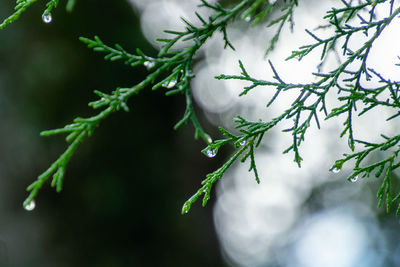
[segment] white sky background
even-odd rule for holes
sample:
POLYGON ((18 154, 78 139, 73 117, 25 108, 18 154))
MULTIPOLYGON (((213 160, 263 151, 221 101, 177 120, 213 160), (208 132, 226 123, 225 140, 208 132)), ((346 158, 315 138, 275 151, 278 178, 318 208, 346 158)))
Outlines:
MULTIPOLYGON (((303 161, 301 170, 293 161, 293 154, 282 155, 282 151, 291 144, 291 134, 279 133, 285 126, 280 127, 265 136, 263 146, 257 152, 256 160, 262 184, 256 183, 252 174, 248 172, 248 164, 236 164, 217 185, 217 202, 214 208, 214 219, 223 254, 227 262, 235 266, 336 267, 367 266, 381 266, 390 253, 387 249, 385 232, 376 222, 376 185, 382 181, 374 179, 360 179, 352 184, 345 179, 351 170, 344 167, 340 173, 334 174, 328 171, 334 162, 344 152, 350 152, 347 143, 347 137, 339 138, 344 118, 324 120, 320 116, 322 129, 318 131, 314 125, 309 131, 301 148, 303 161)), ((296 83, 310 82, 315 78, 310 74, 316 71, 320 49, 300 61, 294 60, 287 62, 283 60, 300 46, 314 41, 303 30, 307 28, 311 30, 318 26, 325 13, 332 5, 341 6, 340 1, 301 1, 295 12, 295 30, 292 34, 286 27, 275 51, 265 59, 264 55, 271 33, 264 25, 251 27, 244 21, 234 23, 228 33, 237 51, 224 50, 221 36, 217 35, 210 40, 204 49, 205 59, 194 67, 196 77, 193 81, 192 88, 196 101, 203 109, 211 122, 227 127, 232 126, 232 118, 238 114, 250 120, 269 121, 290 104, 294 96, 280 96, 270 110, 264 107, 274 93, 274 88, 262 87, 256 88, 244 97, 237 97, 246 83, 234 81, 218 81, 213 77, 219 74, 239 74, 238 59, 242 60, 248 72, 253 76, 272 81, 272 73, 267 63, 267 59, 271 60, 284 81, 296 83)), ((184 17, 195 23, 194 12, 200 1, 162 0, 130 0, 140 12, 143 32, 150 42, 157 47, 156 39, 165 37, 164 29, 179 30, 185 27, 179 18, 184 17)), ((400 53, 399 41, 392 38, 399 36, 400 23, 398 18, 382 35, 379 41, 374 45, 367 63, 386 77, 397 79, 399 68, 394 66, 400 53)), ((392 123, 386 123, 382 118, 393 114, 383 109, 378 112, 372 112, 354 121, 355 138, 375 142, 380 141, 380 133, 390 134, 397 131, 392 123)), ((327 102, 332 106, 336 103, 336 92, 332 92, 327 102)), ((332 54, 325 71, 335 66, 336 60, 332 54)), ((378 10, 378 16, 387 17, 387 9, 378 10)), ((209 10, 200 9, 200 13, 205 16, 209 10)), ((321 36, 327 36, 328 32, 320 32, 321 36)))

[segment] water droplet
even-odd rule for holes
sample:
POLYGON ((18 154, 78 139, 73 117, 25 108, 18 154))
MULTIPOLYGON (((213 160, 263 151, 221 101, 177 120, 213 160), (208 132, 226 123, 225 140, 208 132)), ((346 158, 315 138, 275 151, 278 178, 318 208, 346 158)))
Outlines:
POLYGON ((239 144, 242 146, 246 145, 247 141, 246 143, 246 140, 242 140, 239 144))
POLYGON ((330 170, 331 172, 335 174, 340 172, 342 170, 336 167, 332 167, 330 170))
POLYGON ((162 86, 169 89, 174 87, 176 85, 177 81, 175 80, 171 80, 164 82, 162 86))
POLYGON ((28 211, 32 211, 35 207, 36 205, 34 200, 32 200, 28 205, 24 206, 24 209, 28 211))
POLYGON ((247 22, 250 22, 251 18, 251 16, 247 16, 243 19, 247 22))
POLYGON ((203 191, 204 195, 207 191, 205 188, 203 191))
POLYGON ((207 157, 212 158, 216 156, 216 152, 212 149, 208 149, 206 152, 207 157))
POLYGON ((52 17, 51 13, 44 13, 42 17, 43 22, 47 24, 50 23, 51 23, 52 19, 52 17))
POLYGON ((142 64, 148 69, 148 70, 154 67, 155 65, 155 63, 151 61, 147 61, 142 64))
POLYGON ((190 211, 186 210, 185 213, 186 214, 190 211))
POLYGON ((354 183, 355 182, 358 180, 358 175, 355 176, 351 178, 350 177, 350 181, 354 183))

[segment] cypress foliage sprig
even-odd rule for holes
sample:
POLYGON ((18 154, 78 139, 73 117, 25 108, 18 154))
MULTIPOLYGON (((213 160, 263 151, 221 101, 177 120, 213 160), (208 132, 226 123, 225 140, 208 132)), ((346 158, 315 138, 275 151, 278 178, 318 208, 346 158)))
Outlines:
MULTIPOLYGON (((309 83, 288 82, 281 77, 270 60, 269 63, 273 76, 271 80, 255 79, 239 60, 240 75, 217 75, 216 80, 241 80, 249 83, 239 95, 243 97, 256 88, 262 86, 273 88, 274 92, 273 96, 265 101, 268 108, 289 91, 297 91, 297 97, 281 114, 266 122, 261 121, 251 122, 240 116, 236 117, 235 121, 238 134, 234 134, 219 126, 223 139, 213 141, 203 129, 196 116, 193 105, 190 84, 195 75, 193 71, 193 59, 208 40, 217 32, 221 32, 224 42, 224 48, 235 48, 229 39, 227 26, 238 17, 254 25, 264 22, 267 27, 277 26, 267 48, 268 54, 277 44, 284 25, 288 24, 293 28, 293 16, 295 8, 298 4, 297 0, 270 1, 266 0, 240 0, 230 9, 202 0, 200 6, 213 12, 207 19, 196 12, 200 27, 182 17, 185 27, 183 31, 165 30, 170 37, 157 40, 163 44, 158 54, 154 57, 146 55, 138 48, 134 54, 117 45, 108 47, 97 35, 92 39, 81 37, 80 40, 96 52, 104 53, 105 60, 122 62, 132 67, 145 67, 149 73, 143 81, 128 88, 118 88, 110 93, 95 91, 99 98, 88 105, 99 112, 88 118, 76 118, 73 122, 61 128, 42 132, 43 136, 67 134, 66 140, 69 145, 63 154, 27 188, 30 193, 23 206, 29 206, 45 182, 52 177, 51 186, 55 187, 57 192, 61 191, 66 167, 81 142, 93 134, 94 130, 106 117, 119 110, 129 111, 128 102, 131 97, 149 86, 154 90, 164 87, 166 96, 179 94, 185 96, 186 108, 181 120, 175 124, 175 129, 190 122, 194 127, 195 139, 200 138, 208 145, 201 151, 209 157, 214 157, 223 146, 233 145, 236 151, 221 167, 206 176, 198 190, 183 204, 182 213, 187 213, 195 202, 203 195, 203 206, 207 204, 213 186, 238 159, 242 162, 249 162, 249 171, 253 172, 257 183, 261 181, 256 166, 256 151, 266 134, 280 123, 287 120, 292 122, 291 126, 282 132, 291 134, 292 143, 283 153, 293 152, 295 161, 300 168, 302 160, 300 148, 310 127, 321 128, 320 117, 325 120, 344 118, 343 128, 339 137, 347 136, 351 152, 335 162, 331 170, 338 173, 344 165, 356 161, 348 178, 351 181, 367 177, 372 173, 377 177, 384 176, 381 186, 377 194, 379 207, 385 203, 388 211, 394 205, 398 205, 396 214, 400 214, 400 193, 393 193, 392 182, 395 176, 393 171, 399 168, 400 134, 390 137, 382 135, 383 141, 379 144, 355 138, 353 126, 354 116, 361 116, 381 106, 393 109, 393 114, 386 119, 390 121, 400 116, 399 86, 400 82, 389 79, 368 65, 368 58, 374 44, 392 21, 400 15, 400 7, 394 9, 394 0, 359 1, 355 4, 351 1, 342 0, 343 7, 330 9, 324 18, 327 24, 319 26, 317 29, 333 28, 334 32, 327 38, 320 38, 314 31, 305 30, 314 42, 302 46, 291 53, 287 60, 296 59, 300 60, 320 48, 320 59, 314 81, 309 83), (328 72, 323 72, 322 67, 330 51, 337 53, 341 51, 343 59, 336 68, 328 72), (339 103, 329 108, 326 103, 327 94, 336 88, 339 103), (388 16, 378 20, 375 12, 389 2, 388 16), (365 42, 354 49, 350 44, 355 35, 365 35, 365 42), (361 83, 372 79, 377 79, 381 85, 369 88, 361 83), (369 155, 385 154, 385 158, 371 164, 369 155), (184 44, 183 48, 175 48, 178 43, 184 44), (356 151, 356 146, 364 146, 361 150, 356 151), (275 11, 277 15, 275 19, 270 18, 275 11), (356 106, 363 106, 358 111, 356 106)), ((36 0, 17 0, 16 11, 0 25, 0 30, 13 22, 36 0)), ((42 19, 46 22, 51 22, 51 13, 58 4, 58 0, 48 0, 42 19)), ((75 4, 76 0, 68 0, 67 10, 71 10, 75 4)))
MULTIPOLYGON (((194 75, 192 71, 192 60, 197 52, 216 31, 222 32, 225 48, 229 47, 234 50, 234 46, 229 40, 227 32, 227 26, 239 13, 244 20, 254 16, 253 25, 260 22, 270 14, 274 5, 266 0, 243 0, 231 9, 224 8, 219 4, 210 4, 205 0, 201 0, 201 6, 213 10, 213 13, 207 20, 197 13, 195 13, 202 25, 198 28, 182 17, 182 21, 187 26, 183 32, 167 30, 165 32, 173 36, 169 39, 158 39, 164 43, 156 57, 150 57, 144 54, 141 50, 137 49, 136 54, 129 53, 118 44, 113 47, 104 44, 99 37, 95 36, 93 40, 81 36, 80 40, 95 51, 105 53, 105 60, 116 61, 120 60, 133 67, 145 66, 150 73, 144 81, 130 88, 119 88, 110 94, 94 91, 101 99, 88 104, 95 109, 103 109, 97 114, 88 118, 76 118, 73 123, 62 128, 42 132, 41 136, 47 136, 67 133, 66 142, 71 143, 63 154, 26 189, 31 192, 24 202, 24 206, 29 206, 46 180, 53 176, 51 184, 58 192, 62 190, 62 184, 66 166, 80 143, 91 135, 100 122, 114 112, 122 109, 129 112, 127 102, 130 97, 148 86, 152 86, 153 90, 163 87, 167 88, 166 95, 184 94, 186 101, 186 110, 182 119, 173 127, 176 129, 190 121, 195 129, 195 139, 201 137, 208 145, 204 153, 216 153, 219 147, 228 142, 238 141, 243 147, 222 167, 212 174, 208 175, 201 192, 206 192, 206 196, 203 200, 203 206, 207 203, 212 185, 218 180, 240 155, 243 161, 250 157, 250 168, 254 173, 258 183, 259 179, 255 163, 254 150, 260 143, 263 134, 254 133, 241 129, 247 136, 241 138, 230 135, 230 139, 213 143, 212 139, 202 128, 194 112, 189 84, 194 75), (192 44, 182 49, 174 49, 174 45, 179 41, 187 43, 192 40, 192 44), (166 78, 158 78, 168 72, 166 78)), ((281 22, 271 46, 276 42, 283 26, 287 20, 292 18, 293 7, 298 3, 292 0, 284 4, 282 11, 288 10, 285 15, 271 22, 269 26, 281 22)), ((12 22, 36 0, 18 0, 18 11, 2 24, 3 28, 12 22)), ((43 16, 43 21, 47 23, 51 21, 51 11, 58 6, 58 0, 50 0, 47 4, 43 16)), ((239 127, 253 129, 255 125, 245 122, 241 117, 238 121, 243 120, 239 127)), ((188 211, 190 206, 198 196, 186 203, 183 211, 188 211)), ((69 0, 67 4, 67 10, 71 10, 76 0, 69 0)), ((228 132, 221 129, 227 136, 228 132)))
POLYGON ((223 35, 225 42, 225 46, 233 47, 228 38, 226 28, 228 23, 247 7, 252 1, 242 1, 231 9, 226 9, 218 4, 213 5, 203 0, 201 6, 215 11, 207 20, 196 13, 197 17, 202 25, 197 27, 185 19, 181 19, 186 26, 185 31, 164 31, 170 34, 172 38, 158 40, 164 43, 157 57, 153 58, 145 55, 141 50, 137 49, 136 54, 129 53, 119 45, 111 47, 103 43, 99 37, 95 36, 93 40, 86 38, 79 39, 88 46, 97 52, 105 53, 105 59, 112 61, 120 60, 133 67, 142 66, 146 67, 149 73, 143 81, 130 88, 119 88, 110 94, 94 91, 101 99, 88 104, 95 109, 103 109, 98 114, 88 118, 76 118, 73 123, 61 128, 42 132, 43 136, 62 134, 68 134, 66 140, 71 143, 63 154, 43 173, 27 189, 30 193, 23 206, 27 206, 31 203, 46 180, 53 176, 52 186, 56 186, 57 191, 61 190, 66 166, 80 143, 86 138, 90 136, 101 121, 116 111, 122 110, 129 111, 127 100, 147 87, 152 86, 153 91, 162 87, 167 89, 166 95, 185 94, 186 104, 186 110, 182 119, 173 127, 176 129, 190 121, 195 129, 195 139, 201 138, 208 144, 212 143, 211 137, 204 131, 195 114, 189 84, 194 75, 192 71, 192 60, 198 51, 215 32, 220 31, 223 35), (189 45, 182 49, 174 49, 174 45, 179 41, 182 41, 189 45), (166 78, 159 78, 166 74, 166 78))
MULTIPOLYGON (((38 1, 36 0, 16 0, 15 12, 4 20, 0 25, 0 29, 4 29, 4 28, 18 19, 22 13, 24 13, 30 6, 36 2, 38 1)), ((51 13, 53 9, 57 7, 59 0, 51 0, 46 3, 46 8, 44 12, 43 13, 42 18, 43 22, 48 23, 52 22, 52 17, 51 13)))
POLYGON ((249 171, 253 171, 257 183, 260 182, 254 156, 255 148, 259 146, 263 137, 265 131, 264 128, 269 126, 261 122, 257 123, 252 123, 248 122, 239 116, 236 120, 237 127, 242 134, 237 136, 220 127, 219 130, 226 139, 217 140, 206 147, 202 152, 209 157, 214 157, 221 147, 229 143, 233 143, 237 149, 233 156, 223 164, 220 168, 213 172, 206 175, 206 179, 201 182, 202 186, 199 190, 184 203, 182 210, 182 214, 188 213, 193 203, 203 194, 203 198, 202 205, 205 206, 210 198, 210 195, 212 187, 216 182, 222 178, 225 173, 239 157, 241 162, 245 162, 250 157, 250 166, 249 171))
POLYGON ((381 207, 385 201, 386 203, 386 209, 388 213, 391 207, 397 202, 396 216, 400 214, 400 191, 394 197, 391 188, 392 181, 396 176, 393 171, 400 167, 400 162, 398 158, 400 150, 399 141, 400 143, 400 135, 389 137, 381 135, 384 140, 385 141, 378 144, 359 140, 355 140, 356 142, 364 145, 365 149, 352 154, 343 154, 344 158, 337 160, 333 166, 335 170, 339 171, 345 163, 351 160, 355 160, 354 167, 352 173, 348 176, 348 180, 353 182, 357 181, 360 177, 363 178, 370 177, 371 172, 375 172, 374 176, 378 178, 384 173, 384 177, 381 185, 377 193, 378 203, 378 207, 381 207), (382 160, 369 164, 368 163, 363 166, 361 166, 364 161, 373 154, 385 152, 386 151, 390 151, 389 155, 382 160))
POLYGON ((273 50, 278 41, 283 28, 286 23, 289 22, 290 26, 290 27, 293 31, 294 23, 293 17, 294 7, 298 5, 298 1, 296 0, 291 0, 281 8, 281 12, 284 13, 276 19, 270 22, 267 26, 270 27, 275 25, 279 25, 275 33, 271 39, 268 47, 266 53, 267 54, 273 50))
MULTIPOLYGON (((380 93, 375 90, 369 90, 363 87, 360 82, 363 74, 369 79, 372 77, 366 65, 366 61, 373 43, 380 35, 385 28, 400 12, 400 7, 388 17, 382 20, 376 22, 372 22, 367 25, 358 27, 354 27, 347 25, 341 31, 337 31, 335 35, 324 40, 317 37, 309 31, 307 31, 317 42, 310 45, 302 46, 301 50, 293 51, 288 60, 296 57, 300 60, 318 46, 324 46, 321 57, 322 60, 325 55, 325 50, 329 43, 345 37, 346 41, 342 48, 347 58, 341 65, 334 70, 328 73, 313 73, 319 79, 315 82, 307 84, 290 84, 283 81, 277 73, 277 72, 270 61, 270 65, 274 73, 275 82, 260 80, 251 77, 245 69, 241 62, 238 63, 242 71, 241 75, 222 75, 215 77, 218 79, 232 79, 245 80, 251 82, 250 86, 245 87, 241 95, 245 95, 251 90, 258 86, 269 86, 276 87, 276 92, 273 98, 269 102, 267 106, 271 105, 282 91, 297 89, 299 90, 298 97, 292 104, 289 109, 283 113, 285 119, 294 119, 294 126, 286 131, 293 133, 293 145, 284 152, 294 150, 295 154, 295 160, 299 165, 301 160, 297 148, 304 139, 305 132, 309 128, 312 117, 319 128, 319 123, 317 115, 319 111, 324 111, 327 119, 339 116, 342 114, 347 114, 347 118, 345 122, 345 127, 340 136, 344 136, 348 132, 350 149, 354 150, 354 141, 352 123, 353 110, 357 102, 361 100, 367 103, 372 103, 372 107, 381 103, 376 99, 376 95, 380 93), (347 48, 347 44, 354 33, 375 28, 375 32, 365 44, 354 52, 347 48), (325 102, 325 96, 331 88, 338 88, 339 92, 344 92, 348 95, 337 98, 345 104, 335 108, 328 114, 325 102), (306 100, 313 95, 317 99, 311 104, 305 105, 306 100), (357 71, 350 70, 350 66, 356 64, 359 60, 361 62, 357 71), (305 120, 299 120, 303 112, 309 112, 305 120), (339 78, 345 76, 344 85, 339 82, 339 78)), ((383 105, 397 107, 397 95, 394 95, 392 104, 386 103, 383 105)), ((396 84, 390 83, 380 89, 381 91, 388 87, 393 88, 396 84)), ((378 76, 378 74, 371 69, 371 72, 378 76)), ((371 109, 371 105, 367 109, 371 109)))
POLYGON ((18 19, 22 13, 26 11, 31 5, 37 1, 38 0, 18 0, 16 1, 15 12, 3 21, 0 25, 0 29, 4 29, 4 28, 18 19))
POLYGON ((293 30, 294 24, 293 15, 295 7, 299 5, 297 0, 272 1, 266 0, 255 0, 253 4, 246 10, 242 13, 241 18, 246 21, 251 22, 252 27, 264 21, 267 21, 267 27, 271 27, 277 25, 277 28, 267 47, 266 54, 274 50, 275 46, 278 41, 283 28, 286 23, 289 23, 291 30, 293 30), (279 7, 280 10, 279 15, 276 19, 269 20, 269 15, 274 11, 275 13, 279 7))
MULTIPOLYGON (((386 79, 372 68, 367 67, 367 59, 372 46, 386 28, 400 13, 400 7, 393 11, 393 0, 391 3, 388 17, 374 22, 374 13, 376 6, 388 1, 367 2, 354 7, 342 0, 346 7, 341 9, 332 9, 325 18, 336 28, 334 35, 326 39, 321 39, 309 30, 305 30, 316 42, 312 44, 303 46, 298 51, 293 51, 287 60, 295 58, 301 59, 318 47, 322 47, 321 62, 325 59, 327 49, 339 40, 344 38, 344 43, 342 47, 343 55, 347 58, 336 69, 327 73, 313 73, 317 80, 307 84, 295 84, 283 82, 270 61, 270 65, 274 74, 274 81, 267 81, 254 78, 249 75, 242 63, 239 61, 241 75, 218 75, 216 79, 227 80, 233 79, 249 81, 250 85, 245 87, 240 95, 245 95, 251 90, 259 86, 268 86, 276 88, 276 92, 268 103, 267 107, 277 100, 278 95, 289 90, 298 90, 298 97, 283 113, 266 124, 276 124, 284 120, 293 120, 292 127, 283 131, 292 133, 293 139, 292 145, 283 152, 294 151, 294 160, 299 166, 302 159, 298 149, 312 121, 320 128, 318 114, 324 114, 325 120, 345 115, 344 128, 339 137, 348 134, 348 142, 350 149, 354 152, 356 143, 363 144, 367 149, 348 155, 344 154, 344 158, 336 161, 332 168, 336 173, 342 168, 343 164, 352 159, 356 160, 353 171, 348 177, 348 181, 354 181, 361 177, 368 177, 372 171, 376 171, 375 175, 379 177, 386 169, 382 184, 377 194, 379 202, 378 206, 382 205, 385 199, 387 210, 400 199, 400 193, 393 196, 391 190, 391 183, 393 173, 400 165, 398 158, 400 136, 388 137, 384 136, 385 142, 375 144, 355 139, 352 121, 355 113, 360 116, 378 106, 385 106, 394 109, 395 114, 386 119, 391 120, 400 115, 399 89, 400 84, 386 79), (338 98, 343 104, 333 108, 329 113, 325 101, 326 95, 331 89, 338 89, 338 98), (375 152, 391 150, 391 154, 385 159, 366 166, 361 166, 367 156, 375 152), (363 33, 368 38, 361 47, 354 52, 348 47, 349 41, 358 32, 363 33), (363 78, 368 81, 374 77, 384 85, 372 89, 366 88, 360 83, 363 78), (362 26, 352 26, 348 22, 356 17, 362 26), (365 107, 357 114, 356 106, 358 102, 362 102, 365 107), (380 95, 388 91, 391 97, 384 100, 379 99, 380 95), (365 18, 359 13, 369 7, 369 17, 365 18), (359 66, 354 70, 354 65, 359 66)), ((271 128, 260 127, 264 133, 271 128)), ((400 202, 397 209, 397 214, 400 214, 400 202)))

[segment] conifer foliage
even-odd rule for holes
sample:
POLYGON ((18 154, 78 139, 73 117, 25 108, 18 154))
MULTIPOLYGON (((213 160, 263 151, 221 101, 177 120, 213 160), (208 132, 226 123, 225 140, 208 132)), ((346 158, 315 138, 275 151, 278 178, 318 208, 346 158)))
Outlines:
MULTIPOLYGON (((35 197, 47 181, 60 193, 68 163, 83 141, 92 135, 104 119, 121 110, 129 112, 129 99, 144 89, 158 90, 164 88, 166 96, 183 95, 186 100, 186 109, 181 120, 176 123, 175 130, 187 122, 193 125, 195 139, 200 139, 207 145, 202 152, 209 157, 214 157, 223 146, 234 146, 233 155, 219 168, 206 176, 198 190, 183 204, 182 213, 188 213, 193 203, 201 197, 203 206, 207 204, 213 186, 236 161, 247 162, 257 182, 263 178, 258 175, 255 152, 268 131, 284 121, 290 121, 292 126, 283 131, 291 136, 292 142, 282 153, 292 153, 295 163, 301 168, 301 147, 310 127, 321 127, 320 121, 335 119, 344 121, 340 136, 347 138, 351 154, 345 154, 334 162, 331 171, 337 173, 348 163, 352 170, 347 179, 353 181, 373 175, 381 178, 381 186, 377 193, 378 206, 385 204, 388 212, 393 205, 400 214, 400 194, 391 187, 396 176, 393 171, 399 168, 400 135, 389 136, 383 135, 379 143, 357 139, 354 133, 353 117, 376 111, 378 106, 392 109, 392 116, 382 119, 394 122, 400 114, 399 82, 376 71, 367 61, 374 44, 393 21, 399 19, 400 9, 393 0, 341 0, 341 7, 331 8, 321 20, 321 26, 317 29, 305 29, 311 40, 307 45, 299 44, 299 48, 291 53, 286 60, 301 60, 311 53, 320 53, 320 60, 317 65, 319 71, 312 74, 316 77, 312 83, 298 83, 282 79, 279 71, 270 60, 269 65, 274 75, 271 79, 259 80, 246 70, 246 66, 239 60, 238 67, 241 71, 240 75, 222 74, 214 78, 221 80, 241 80, 247 82, 240 95, 244 95, 258 87, 270 87, 275 92, 272 98, 265 100, 267 108, 284 96, 286 92, 296 92, 297 97, 282 113, 269 121, 250 121, 240 116, 235 119, 237 134, 232 133, 220 126, 221 139, 214 140, 205 132, 196 115, 189 83, 196 77, 193 70, 194 58, 214 34, 222 34, 225 49, 235 49, 229 38, 229 25, 238 19, 251 24, 263 24, 273 33, 270 42, 265 45, 266 55, 279 45, 280 33, 284 27, 292 28, 295 18, 296 7, 300 4, 308 5, 308 1, 286 0, 237 0, 225 5, 205 0, 200 0, 198 8, 211 10, 211 15, 204 17, 195 11, 196 22, 181 18, 185 27, 184 31, 165 30, 170 38, 158 39, 163 44, 156 57, 150 57, 137 48, 134 52, 130 52, 119 45, 109 46, 98 37, 91 38, 81 37, 81 41, 94 51, 103 55, 105 60, 118 61, 135 68, 145 68, 148 72, 147 78, 129 88, 116 88, 110 93, 95 91, 99 99, 88 104, 95 110, 93 117, 76 117, 73 122, 61 128, 41 132, 42 136, 66 134, 67 149, 27 188, 29 195, 23 204, 26 208, 31 207, 35 197), (322 68, 330 53, 340 53, 343 60, 332 70, 324 72, 322 68), (337 93, 338 106, 327 106, 326 95, 333 91, 337 93), (355 35, 364 35, 365 41, 357 46, 351 44, 355 35), (369 155, 384 153, 385 159, 371 162, 369 155), (329 37, 319 37, 319 30, 333 29, 329 37), (372 86, 367 82, 374 79, 379 81, 379 86, 372 86), (178 43, 186 44, 181 48, 176 48, 178 43), (377 9, 385 16, 377 16, 377 9)), ((0 30, 16 21, 37 0, 17 0, 14 13, 0 23, 0 30)), ((54 19, 51 12, 58 6, 58 0, 49 0, 41 17, 46 24, 54 19)), ((66 5, 68 11, 72 11, 76 0, 69 0, 66 5)))

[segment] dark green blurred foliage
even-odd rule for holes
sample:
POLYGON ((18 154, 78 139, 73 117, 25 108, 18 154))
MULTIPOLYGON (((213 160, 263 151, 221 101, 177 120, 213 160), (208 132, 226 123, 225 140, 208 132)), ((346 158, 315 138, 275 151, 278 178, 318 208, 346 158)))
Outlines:
MULTIPOLYGON (((116 42, 133 51, 137 46, 150 55, 156 53, 141 35, 139 21, 131 7, 126 1, 101 1, 79 1, 73 13, 67 15, 62 5, 54 11, 52 24, 46 25, 41 20, 42 6, 39 2, 21 16, 19 20, 0 33, 0 150, 0 217, 0 263, 6 262, 13 266, 221 266, 222 262, 212 223, 211 205, 185 216, 180 215, 181 205, 207 172, 213 168, 200 152, 202 144, 193 142, 193 129, 188 126, 175 133, 172 128, 183 112, 183 100, 179 97, 165 97, 161 91, 153 92, 149 89, 129 101, 130 113, 119 112, 107 119, 79 149, 67 169, 63 191, 60 195, 46 185, 37 199, 37 208, 30 213, 22 209, 22 201, 26 196, 25 187, 63 151, 65 144, 61 137, 47 138, 39 137, 39 131, 63 126, 77 115, 91 115, 93 111, 86 104, 96 98, 92 90, 110 92, 119 86, 131 86, 141 81, 146 73, 144 68, 130 68, 119 63, 105 62, 99 54, 95 54, 78 41, 79 36, 91 37, 98 34, 108 44, 116 42)), ((11 12, 14 3, 3 1, 0 5, 0 16, 4 18, 11 12)))

